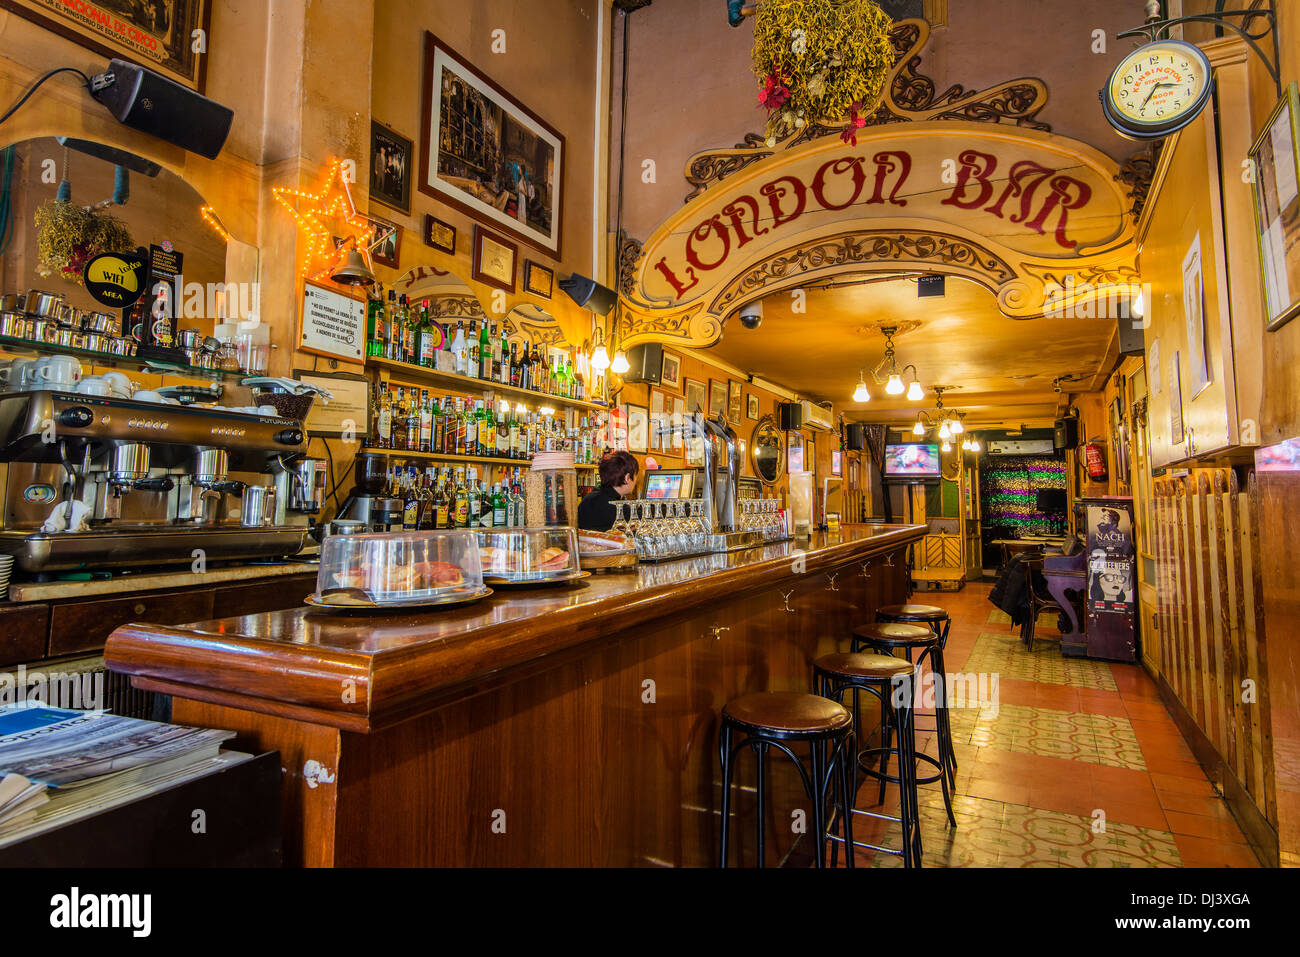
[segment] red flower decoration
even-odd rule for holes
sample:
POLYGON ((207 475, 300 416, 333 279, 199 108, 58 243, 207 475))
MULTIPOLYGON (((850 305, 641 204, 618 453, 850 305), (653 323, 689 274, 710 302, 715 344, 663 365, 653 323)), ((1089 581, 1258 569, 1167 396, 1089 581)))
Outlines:
POLYGON ((851 113, 849 123, 845 130, 841 132, 840 137, 846 144, 857 145, 856 130, 861 129, 865 126, 865 117, 860 115, 858 111, 860 103, 854 103, 851 108, 851 113))
POLYGON ((759 103, 771 112, 781 108, 790 99, 790 90, 785 86, 781 77, 775 72, 767 76, 764 87, 758 94, 759 103))

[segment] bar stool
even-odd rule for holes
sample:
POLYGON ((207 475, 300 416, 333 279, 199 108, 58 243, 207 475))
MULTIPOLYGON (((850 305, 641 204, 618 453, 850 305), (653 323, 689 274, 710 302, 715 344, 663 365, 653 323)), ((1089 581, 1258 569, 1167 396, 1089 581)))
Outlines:
MULTIPOLYGON (((930 628, 939 638, 937 645, 928 651, 931 669, 935 677, 936 699, 936 731, 939 736, 941 758, 946 754, 945 767, 947 771, 950 786, 955 790, 955 776, 957 764, 953 747, 946 693, 946 673, 943 656, 952 621, 946 610, 936 605, 905 603, 885 606, 877 610, 876 619, 878 623, 897 623, 920 624, 930 628)), ((924 651, 918 659, 918 664, 928 654, 924 651)))
POLYGON ((816 867, 824 867, 827 837, 826 805, 832 774, 839 779, 838 789, 847 837, 851 840, 851 802, 848 767, 849 741, 852 736, 852 714, 840 704, 820 695, 795 692, 763 692, 744 695, 727 703, 722 712, 720 747, 723 779, 720 866, 725 868, 728 862, 731 782, 737 752, 748 745, 757 757, 757 867, 765 867, 765 851, 766 751, 772 747, 793 760, 813 807, 813 833, 817 835, 816 867), (801 742, 809 744, 811 773, 790 746, 801 742), (745 736, 733 746, 733 735, 745 736))
MULTIPOLYGON (((881 771, 863 768, 865 773, 881 778, 882 786, 887 782, 898 783, 900 790, 899 817, 851 808, 850 814, 857 814, 901 823, 902 847, 897 849, 851 840, 851 829, 845 828, 845 836, 829 835, 831 841, 845 843, 846 863, 853 867, 854 848, 862 847, 903 857, 904 867, 920 867, 922 850, 917 789, 913 712, 916 666, 901 658, 881 654, 837 653, 820 657, 814 663, 814 680, 820 694, 839 703, 847 690, 853 689, 856 720, 857 692, 864 691, 874 695, 898 732, 896 747, 885 746, 858 753, 858 763, 866 756, 881 755, 881 771), (888 777, 885 766, 890 750, 898 757, 898 777, 888 777)), ((858 765, 855 765, 851 793, 856 797, 858 765)))
MULTIPOLYGON (((878 622, 855 628, 851 647, 853 652, 868 650, 891 657, 896 650, 904 651, 903 660, 916 666, 918 676, 921 664, 929 657, 932 671, 937 673, 940 666, 933 657, 941 641, 940 635, 929 627, 916 623, 894 622, 878 622)), ((946 730, 942 677, 936 677, 936 730, 939 747, 938 759, 919 751, 915 753, 915 759, 934 766, 936 773, 932 776, 915 779, 918 785, 939 781, 950 826, 957 827, 951 804, 951 793, 956 784, 950 778, 950 739, 946 737, 946 730)), ((890 747, 893 728, 888 711, 882 708, 881 715, 882 749, 875 749, 881 754, 881 766, 878 773, 866 768, 865 761, 873 752, 861 752, 857 763, 868 773, 881 779, 879 801, 883 802, 888 779, 887 768, 889 754, 896 750, 890 747)), ((920 684, 917 677, 913 684, 920 684)))

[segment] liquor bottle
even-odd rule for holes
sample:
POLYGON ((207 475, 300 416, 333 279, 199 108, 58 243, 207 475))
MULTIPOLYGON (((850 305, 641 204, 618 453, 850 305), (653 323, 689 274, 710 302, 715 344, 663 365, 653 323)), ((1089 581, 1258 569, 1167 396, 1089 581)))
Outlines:
POLYGON ((440 348, 442 339, 441 328, 430 316, 428 310, 428 302, 426 299, 422 304, 419 327, 419 345, 418 349, 420 365, 426 368, 434 368, 436 351, 440 348))
POLYGON ((471 320, 466 337, 466 364, 465 375, 475 378, 479 377, 479 334, 476 320, 471 320))
POLYGON ((375 448, 390 448, 391 432, 391 399, 387 382, 382 380, 379 384, 378 413, 376 419, 376 434, 374 440, 375 448))
POLYGON ((520 445, 520 428, 518 406, 516 410, 510 414, 508 426, 509 435, 508 440, 508 450, 507 454, 509 458, 516 459, 521 458, 520 445))
POLYGON ((509 454, 509 429, 507 418, 509 408, 508 403, 504 410, 498 409, 495 432, 495 449, 494 454, 499 458, 507 458, 509 454))
POLYGON ((507 519, 506 501, 502 492, 501 484, 497 483, 494 487, 492 502, 492 522, 494 526, 505 526, 508 524, 507 519))
POLYGON ((468 527, 473 528, 479 527, 481 523, 482 497, 477 481, 477 468, 472 466, 468 469, 467 486, 468 508, 468 527))
POLYGON ((532 390, 543 393, 547 391, 546 374, 546 369, 537 343, 533 342, 531 353, 531 365, 532 369, 530 381, 532 390))
POLYGON ((386 308, 387 318, 386 328, 387 340, 385 347, 385 357, 390 360, 400 360, 400 352, 401 335, 400 326, 400 319, 395 290, 389 289, 386 308))
POLYGON ((518 354, 517 343, 510 343, 509 366, 509 384, 513 387, 520 388, 521 378, 521 369, 518 354))
POLYGON ((515 517, 515 524, 520 527, 526 526, 526 522, 525 499, 522 490, 522 486, 517 478, 513 489, 513 493, 515 517))
POLYGON ((392 400, 389 419, 390 423, 389 448, 405 450, 406 446, 406 423, 403 405, 404 399, 402 387, 397 387, 395 391, 392 400))
POLYGON ((479 367, 476 374, 481 379, 488 380, 492 379, 492 361, 493 347, 489 329, 489 324, 485 319, 481 327, 479 339, 479 367))
POLYGON ((385 329, 385 314, 384 303, 381 298, 369 298, 367 302, 367 338, 366 353, 367 357, 384 357, 386 340, 385 329))
POLYGON ((497 379, 501 384, 510 385, 512 380, 511 369, 511 353, 504 323, 503 323, 500 336, 497 355, 497 367, 498 374, 497 379))
POLYGON ((455 504, 454 495, 451 490, 449 478, 445 469, 440 473, 435 495, 436 514, 434 527, 438 529, 450 528, 454 514, 455 504))
POLYGON ((532 363, 527 342, 525 343, 521 351, 519 363, 520 371, 518 384, 520 388, 529 390, 533 389, 532 378, 532 363))
POLYGON ((455 360, 455 370, 457 374, 465 375, 467 368, 467 345, 463 318, 457 324, 451 347, 455 360))
POLYGON ((576 373, 574 381, 575 387, 575 391, 574 398, 581 401, 586 401, 586 384, 585 379, 581 371, 576 373))
POLYGON ((403 362, 410 363, 412 359, 414 336, 414 318, 412 314, 405 294, 398 294, 398 313, 400 317, 401 325, 400 354, 398 358, 403 362))
POLYGON ((421 402, 419 414, 419 440, 418 447, 421 452, 427 453, 432 451, 433 432, 433 416, 434 410, 428 390, 421 390, 421 402))
POLYGON ((469 512, 470 502, 468 490, 461 470, 457 469, 455 482, 454 503, 454 522, 456 528, 469 528, 469 512))
POLYGON ((404 530, 413 530, 418 527, 419 511, 420 502, 416 486, 416 469, 413 465, 402 478, 403 521, 402 526, 404 530))
POLYGON ((431 429, 429 447, 429 452, 441 452, 443 448, 443 428, 444 424, 443 417, 443 411, 437 399, 433 396, 430 406, 431 429))
POLYGON ((478 406, 472 409, 467 408, 465 418, 465 437, 464 446, 460 454, 472 456, 478 455, 478 427, 479 423, 478 406))
POLYGON ((418 451, 421 438, 421 409, 417 391, 412 387, 408 393, 406 412, 406 424, 407 436, 406 451, 418 451))

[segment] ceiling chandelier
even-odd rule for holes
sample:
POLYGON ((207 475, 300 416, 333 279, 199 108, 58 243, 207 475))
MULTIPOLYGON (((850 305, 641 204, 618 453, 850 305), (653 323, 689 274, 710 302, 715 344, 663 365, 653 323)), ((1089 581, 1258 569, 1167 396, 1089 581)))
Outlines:
POLYGON ((906 398, 911 401, 921 401, 924 397, 924 392, 919 382, 919 377, 915 366, 911 364, 903 366, 901 370, 898 366, 893 339, 898 327, 889 326, 880 328, 886 339, 885 352, 879 365, 874 370, 860 370, 858 383, 852 396, 853 402, 862 403, 869 402, 871 397, 865 381, 865 373, 869 371, 878 385, 883 383, 885 392, 890 395, 900 395, 906 391, 906 398), (910 369, 912 378, 910 384, 905 386, 902 378, 910 369))
MULTIPOLYGON (((965 413, 943 407, 942 393, 950 387, 944 386, 933 386, 933 390, 936 396, 936 407, 932 412, 920 411, 911 433, 919 437, 923 436, 931 429, 936 429, 936 434, 941 443, 941 451, 951 451, 951 439, 967 434, 964 423, 965 413)), ((977 438, 970 436, 962 439, 961 446, 963 451, 979 452, 981 448, 977 438)))

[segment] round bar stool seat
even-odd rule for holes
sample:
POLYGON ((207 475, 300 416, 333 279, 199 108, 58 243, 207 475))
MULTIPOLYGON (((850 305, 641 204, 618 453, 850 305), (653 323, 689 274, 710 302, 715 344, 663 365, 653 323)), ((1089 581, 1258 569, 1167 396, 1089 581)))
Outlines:
POLYGON ((939 639, 935 631, 925 625, 917 623, 897 623, 877 622, 855 627, 852 647, 852 651, 860 651, 863 646, 879 649, 927 649, 935 645, 939 639))
POLYGON ((752 729, 784 738, 824 735, 847 729, 851 723, 851 714, 841 705, 819 695, 794 692, 760 692, 742 696, 727 703, 723 709, 723 718, 745 730, 752 729))
POLYGON ((839 676, 859 678, 873 678, 888 679, 898 675, 915 673, 915 665, 903 659, 889 655, 856 653, 834 653, 819 657, 814 664, 816 670, 839 676))
POLYGON ((883 621, 921 621, 926 622, 947 620, 949 616, 946 610, 939 606, 925 604, 901 603, 883 606, 877 609, 877 619, 883 621))
MULTIPOLYGON (((754 750, 757 761, 757 867, 765 866, 766 753, 773 748, 786 755, 796 767, 806 793, 812 801, 812 833, 818 836, 815 851, 815 865, 824 868, 827 838, 826 807, 833 777, 837 780, 841 816, 848 820, 852 804, 850 786, 850 742, 853 736, 853 714, 838 702, 820 695, 796 692, 763 692, 743 695, 727 703, 722 709, 719 741, 722 776, 720 866, 728 866, 731 790, 735 759, 742 747, 754 750), (791 749, 790 744, 805 743, 809 746, 810 768, 791 749)), ((851 820, 845 827, 851 840, 851 820)))

